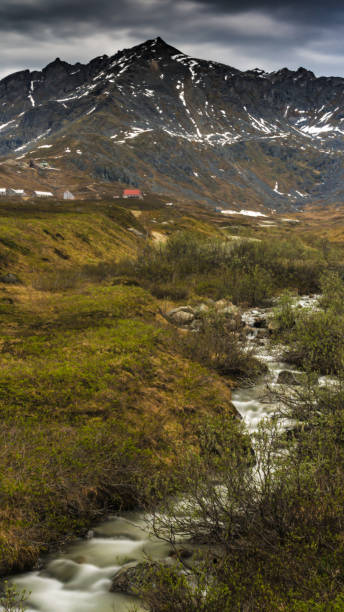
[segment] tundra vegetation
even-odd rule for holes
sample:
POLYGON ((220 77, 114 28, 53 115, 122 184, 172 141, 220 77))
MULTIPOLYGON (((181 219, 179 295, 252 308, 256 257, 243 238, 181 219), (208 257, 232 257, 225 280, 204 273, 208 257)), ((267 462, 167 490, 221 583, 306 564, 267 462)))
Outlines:
MULTIPOLYGON (((342 610, 344 605, 343 533, 343 384, 325 390, 314 384, 314 372, 334 374, 342 381, 343 337, 343 247, 296 230, 265 236, 243 227, 236 241, 212 223, 176 215, 166 243, 153 244, 147 237, 158 207, 138 218, 114 204, 67 204, 46 208, 23 205, 19 210, 0 207, 0 342, 1 360, 0 383, 1 438, 0 451, 0 564, 2 574, 34 566, 41 553, 88 529, 90 522, 109 511, 140 506, 155 509, 154 529, 173 543, 180 532, 210 552, 186 572, 154 565, 141 584, 140 594, 151 612, 290 610, 342 610), (294 308, 287 293, 276 309, 274 339, 285 343, 289 357, 305 370, 305 384, 279 400, 280 415, 298 424, 283 436, 276 422, 264 423, 255 437, 250 438, 230 405, 230 387, 245 378, 250 380, 263 371, 255 356, 248 350, 234 325, 226 330, 227 320, 213 308, 214 300, 225 299, 240 307, 270 305, 284 290, 294 294, 322 292, 321 310, 306 315, 294 308), (178 329, 165 320, 165 310, 184 303, 208 305, 196 333, 178 329), (174 501, 184 500, 182 515, 174 501)), ((5 590, 1 604, 10 610, 22 608, 14 593, 5 590)))
POLYGON ((193 232, 183 231, 172 235, 167 244, 145 245, 139 253, 136 261, 122 260, 118 265, 128 276, 140 278, 153 294, 162 299, 185 299, 194 296, 205 296, 216 299, 227 297, 237 304, 252 306, 266 305, 281 291, 289 288, 301 294, 319 292, 321 279, 324 272, 333 267, 337 269, 341 267, 338 261, 338 248, 330 245, 315 245, 302 239, 297 235, 286 238, 278 236, 267 239, 251 239, 225 240, 221 237, 211 237, 193 232))

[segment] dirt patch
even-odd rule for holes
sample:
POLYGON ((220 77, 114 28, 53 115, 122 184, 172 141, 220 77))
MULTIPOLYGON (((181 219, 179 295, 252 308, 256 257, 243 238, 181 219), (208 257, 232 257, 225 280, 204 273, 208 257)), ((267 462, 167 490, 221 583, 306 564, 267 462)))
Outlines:
POLYGON ((151 235, 155 243, 165 243, 167 240, 167 236, 164 234, 160 232, 156 231, 151 231, 151 235))

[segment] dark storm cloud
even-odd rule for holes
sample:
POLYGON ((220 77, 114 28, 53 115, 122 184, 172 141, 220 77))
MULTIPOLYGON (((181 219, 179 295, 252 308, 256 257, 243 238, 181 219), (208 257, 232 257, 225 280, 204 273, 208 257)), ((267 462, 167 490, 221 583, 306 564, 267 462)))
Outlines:
POLYGON ((256 10, 267 11, 271 13, 292 14, 295 19, 301 18, 305 18, 311 19, 313 23, 319 22, 323 22, 324 16, 328 20, 337 15, 340 8, 340 3, 336 0, 329 0, 325 2, 324 0, 287 0, 283 1, 275 0, 241 0, 195 0, 197 4, 206 6, 218 11, 225 12, 240 12, 243 10, 256 10))
POLYGON ((69 61, 85 61, 103 53, 111 54, 120 48, 128 47, 158 35, 188 53, 197 56, 224 62, 242 69, 258 66, 270 71, 285 65, 295 69, 302 64, 320 74, 344 74, 343 50, 344 30, 344 9, 338 8, 338 0, 329 0, 325 3, 318 0, 286 0, 281 2, 266 0, 139 0, 0 0, 0 32, 1 42, 0 75, 19 69, 41 67, 58 56, 69 61))

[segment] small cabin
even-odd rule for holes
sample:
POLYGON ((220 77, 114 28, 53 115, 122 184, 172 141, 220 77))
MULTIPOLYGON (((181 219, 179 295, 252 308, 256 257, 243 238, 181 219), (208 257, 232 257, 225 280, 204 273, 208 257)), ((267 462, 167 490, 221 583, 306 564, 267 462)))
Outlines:
POLYGON ((40 191, 34 191, 34 197, 44 198, 53 197, 53 193, 52 192, 40 191))
POLYGON ((7 194, 7 189, 5 188, 0 188, 0 197, 6 196, 7 194))
POLYGON ((125 189, 123 192, 123 198, 138 198, 142 199, 143 198, 141 190, 137 189, 125 189))
POLYGON ((7 192, 9 196, 13 196, 22 197, 26 195, 25 191, 22 189, 17 189, 9 188, 7 192))
POLYGON ((74 200, 75 198, 75 196, 69 191, 67 190, 65 191, 63 196, 64 200, 74 200))

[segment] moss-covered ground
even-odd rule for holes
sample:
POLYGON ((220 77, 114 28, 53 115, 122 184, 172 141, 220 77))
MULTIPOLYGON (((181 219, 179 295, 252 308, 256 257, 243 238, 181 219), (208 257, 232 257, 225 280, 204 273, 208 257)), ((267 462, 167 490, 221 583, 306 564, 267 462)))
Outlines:
POLYGON ((182 457, 186 448, 197 449, 199 428, 209 419, 234 414, 228 380, 204 364, 213 362, 213 354, 204 359, 180 341, 160 313, 175 304, 222 298, 253 305, 270 299, 285 287, 301 291, 314 291, 323 272, 336 265, 341 272, 342 246, 333 247, 307 231, 304 239, 300 226, 278 226, 268 231, 253 219, 224 219, 202 208, 172 206, 146 201, 138 202, 1 202, 0 209, 0 568, 1 574, 33 566, 41 553, 86 530, 93 520, 111 510, 133 507, 158 495, 162 483, 172 483, 175 457, 182 457), (5 283, 8 274, 15 275, 18 284, 5 283))
POLYGON ((229 386, 214 372, 185 357, 170 340, 168 328, 161 323, 158 300, 142 287, 114 282, 110 267, 123 256, 133 257, 145 231, 138 219, 128 211, 112 205, 79 203, 72 206, 3 206, 0 210, 0 274, 15 273, 21 284, 0 283, 0 565, 1 574, 33 566, 41 553, 86 529, 92 520, 109 510, 136 506, 147 496, 154 497, 159 481, 167 478, 180 444, 187 439, 189 445, 197 445, 197 424, 208 415, 232 412, 229 386))

